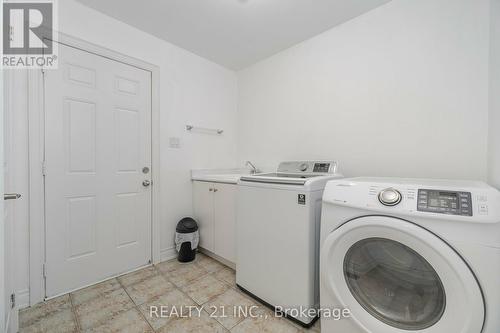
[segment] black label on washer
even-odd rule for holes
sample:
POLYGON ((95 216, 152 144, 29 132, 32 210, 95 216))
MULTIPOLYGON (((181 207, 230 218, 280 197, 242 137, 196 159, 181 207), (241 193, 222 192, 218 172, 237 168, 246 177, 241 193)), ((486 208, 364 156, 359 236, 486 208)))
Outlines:
POLYGON ((298 194, 298 204, 305 205, 306 203, 306 195, 304 194, 298 194))

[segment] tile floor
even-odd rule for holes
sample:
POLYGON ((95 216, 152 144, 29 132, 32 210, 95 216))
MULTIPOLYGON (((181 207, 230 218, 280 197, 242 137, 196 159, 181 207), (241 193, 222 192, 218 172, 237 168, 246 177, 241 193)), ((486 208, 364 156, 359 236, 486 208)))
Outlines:
POLYGON ((140 270, 51 300, 20 312, 20 332, 48 332, 52 333, 79 332, 128 332, 132 333, 151 332, 238 332, 300 333, 307 332, 319 332, 319 320, 311 329, 306 330, 283 318, 275 318, 270 310, 239 291, 235 284, 235 271, 202 254, 198 254, 194 263, 183 264, 173 260, 140 270), (158 316, 150 313, 151 309, 160 309, 161 305, 170 316, 158 316), (243 312, 251 308, 256 316, 245 316, 243 312), (234 314, 234 308, 243 310, 240 316, 234 314))

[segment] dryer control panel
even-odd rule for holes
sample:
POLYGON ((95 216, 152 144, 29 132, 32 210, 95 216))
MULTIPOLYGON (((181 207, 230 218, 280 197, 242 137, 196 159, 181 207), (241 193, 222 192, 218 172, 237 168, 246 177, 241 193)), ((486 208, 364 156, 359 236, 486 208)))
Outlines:
POLYGON ((425 189, 418 189, 418 200, 417 209, 418 211, 457 215, 468 216, 472 216, 472 197, 471 192, 456 192, 443 190, 425 189))

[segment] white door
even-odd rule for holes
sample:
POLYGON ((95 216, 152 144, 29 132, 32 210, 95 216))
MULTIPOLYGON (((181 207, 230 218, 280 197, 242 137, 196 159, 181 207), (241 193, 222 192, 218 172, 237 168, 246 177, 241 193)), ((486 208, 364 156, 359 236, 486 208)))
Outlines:
POLYGON ((50 297, 82 287, 147 264, 151 258, 151 187, 142 182, 151 180, 151 73, 116 61, 61 44, 59 50, 59 70, 46 70, 44 77, 45 101, 45 152, 46 242, 46 296, 50 297))
POLYGON ((193 184, 193 202, 195 218, 199 226, 200 242, 199 246, 214 253, 214 191, 214 183, 195 181, 193 184))
POLYGON ((214 245, 215 249, 215 253, 223 258, 235 263, 236 261, 236 224, 237 186, 230 184, 215 184, 214 189, 214 228, 215 240, 214 245))
POLYGON ((335 323, 322 319, 322 327, 326 329, 330 326, 343 331, 382 333, 395 333, 410 332, 433 333, 452 332, 475 333, 480 332, 484 322, 484 304, 480 288, 471 270, 459 255, 445 242, 427 230, 409 222, 396 218, 381 216, 369 216, 355 219, 346 223, 334 231, 326 238, 321 250, 320 258, 321 272, 321 308, 348 307, 352 314, 351 318, 341 320, 335 323))

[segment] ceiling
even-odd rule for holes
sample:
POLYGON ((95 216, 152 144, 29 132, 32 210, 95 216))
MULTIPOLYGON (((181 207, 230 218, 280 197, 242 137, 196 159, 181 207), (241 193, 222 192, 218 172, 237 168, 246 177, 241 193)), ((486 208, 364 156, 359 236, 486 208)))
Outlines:
POLYGON ((278 52, 362 14, 391 0, 140 0, 76 0, 81 3, 169 42, 230 69, 237 70, 247 67, 278 52))

